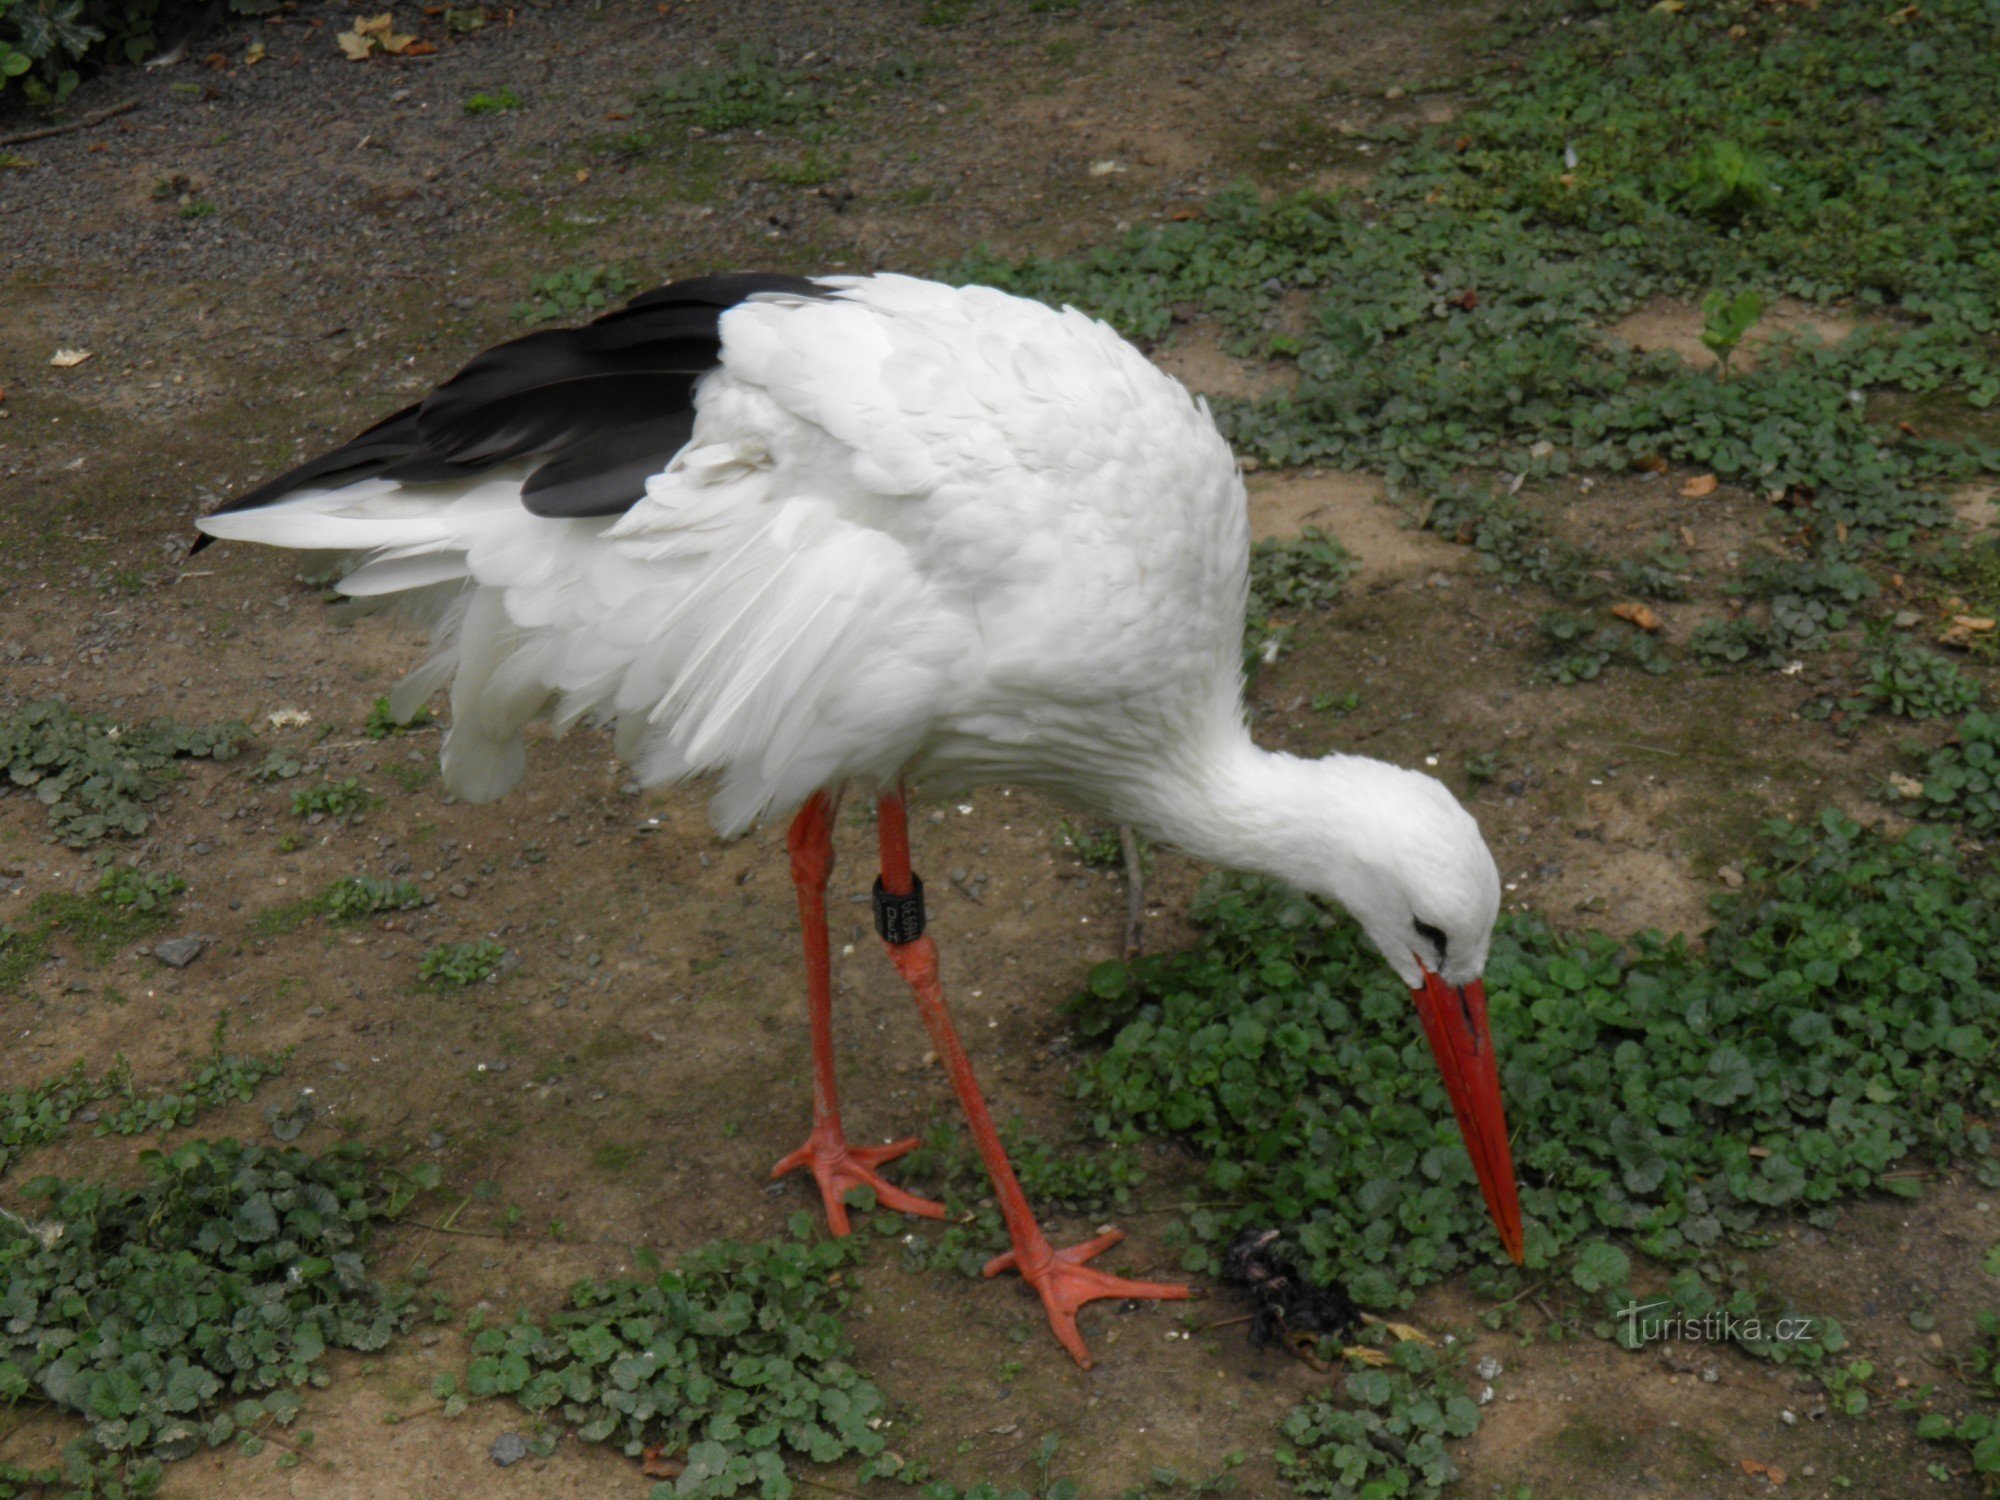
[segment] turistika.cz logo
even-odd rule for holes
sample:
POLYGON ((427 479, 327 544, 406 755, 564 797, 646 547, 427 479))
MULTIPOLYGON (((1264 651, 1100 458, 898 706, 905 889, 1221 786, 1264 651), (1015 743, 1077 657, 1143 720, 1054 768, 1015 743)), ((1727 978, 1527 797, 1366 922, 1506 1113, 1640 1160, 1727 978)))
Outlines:
POLYGON ((1630 1303, 1617 1312, 1626 1346, 1657 1342, 1762 1344, 1808 1342, 1818 1337, 1819 1326, 1816 1318, 1795 1315, 1771 1317, 1714 1310, 1697 1315, 1674 1311, 1672 1302, 1664 1300, 1644 1304, 1630 1303))

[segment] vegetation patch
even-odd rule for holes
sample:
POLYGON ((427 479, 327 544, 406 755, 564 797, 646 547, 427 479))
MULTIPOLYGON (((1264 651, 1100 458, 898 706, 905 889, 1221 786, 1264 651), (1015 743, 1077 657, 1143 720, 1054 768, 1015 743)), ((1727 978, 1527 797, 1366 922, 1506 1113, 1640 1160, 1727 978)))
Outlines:
POLYGON ((468 942, 438 945, 428 950, 420 961, 419 980, 423 983, 443 988, 464 988, 481 982, 498 973, 507 956, 505 946, 492 939, 481 939, 468 942))
POLYGON ((290 1052, 242 1056, 225 1051, 225 1023, 218 1019, 209 1055, 191 1077, 143 1094, 133 1086, 129 1065, 121 1055, 103 1076, 90 1078, 82 1061, 41 1084, 0 1092, 0 1178, 27 1154, 62 1137, 85 1110, 95 1111, 94 1135, 131 1135, 186 1126, 207 1110, 231 1102, 248 1102, 259 1083, 282 1072, 290 1052))
POLYGON ((1251 547, 1244 645, 1245 662, 1251 669, 1274 662, 1281 653, 1291 629, 1276 617, 1326 609, 1338 598, 1344 584, 1359 564, 1342 544, 1316 527, 1308 527, 1296 538, 1259 540, 1251 547))
POLYGON ((1984 695, 1980 684, 1941 654, 1889 637, 1866 662, 1867 679, 1855 696, 1853 706, 1862 711, 1918 720, 1949 717, 1966 713, 1979 705, 1984 695))
MULTIPOLYGON (((1748 1235, 1774 1207, 1824 1219, 1828 1205, 1862 1192, 1910 1190, 1897 1165, 1971 1157, 1998 1181, 1988 1120, 2000 1097, 1990 1055, 2000 1027, 2000 875, 1966 863, 1940 829, 1886 840, 1831 812, 1815 826, 1771 825, 1768 855, 1743 893, 1721 898, 1706 952, 1650 932, 1622 944, 1600 935, 1562 936, 1530 916, 1503 917, 1487 972, 1506 1099, 1519 1147, 1529 1266, 1542 1266, 1610 1232, 1667 1263, 1695 1262, 1728 1237, 1748 1235)), ((1456 1268, 1494 1261, 1497 1249, 1445 1096, 1409 1014, 1409 998, 1350 923, 1297 896, 1239 876, 1211 880, 1196 910, 1205 939, 1186 953, 1100 967, 1076 1010, 1079 1028, 1109 1043, 1081 1072, 1080 1091, 1101 1133, 1121 1141, 1149 1131, 1180 1136, 1205 1158, 1212 1195, 1230 1205, 1193 1214, 1189 1268, 1214 1270, 1218 1243, 1247 1225, 1285 1224, 1315 1278, 1344 1283, 1363 1303, 1389 1304, 1456 1268)))
POLYGON ((294 930, 315 915, 336 923, 360 922, 375 916, 417 909, 425 905, 427 899, 417 882, 393 881, 364 876, 347 876, 333 882, 321 893, 261 911, 253 920, 253 927, 261 936, 274 937, 294 930))
POLYGON ((48 1406, 88 1424, 57 1470, 0 1469, 0 1484, 71 1488, 72 1492, 150 1493, 163 1463, 233 1440, 247 1452, 262 1447, 261 1431, 290 1423, 301 1411, 300 1387, 325 1382, 320 1364, 328 1348, 379 1349, 411 1317, 406 1296, 368 1277, 363 1259, 371 1229, 400 1212, 414 1185, 390 1182, 357 1152, 338 1150, 321 1157, 223 1140, 144 1154, 145 1181, 133 1189, 42 1176, 24 1185, 20 1196, 39 1205, 28 1214, 0 1217, 0 1402, 48 1406))
POLYGON ((373 798, 354 777, 339 781, 324 780, 315 785, 301 788, 293 794, 292 809, 296 816, 311 820, 328 819, 344 822, 367 810, 373 803, 373 798))
MULTIPOLYGON (((1987 1406, 1926 1411, 1918 1418, 1917 1435, 1955 1447, 1982 1481, 1986 1493, 2000 1492, 2000 1341, 2000 1312, 1988 1311, 1978 1315, 1974 1342, 1957 1366, 1966 1394, 1987 1406)), ((1906 1409, 1918 1409, 1914 1398, 1903 1403, 1906 1409)), ((1996 1267, 1995 1257, 1989 1252, 1987 1265, 1996 1267)))
POLYGON ((44 892, 28 906, 36 925, 19 929, 0 924, 0 994, 18 991, 31 973, 49 958, 57 935, 75 943, 90 963, 103 963, 119 949, 163 929, 171 920, 175 901, 186 885, 177 876, 125 867, 105 869, 91 893, 44 892))
POLYGON ((1923 772, 1918 808, 1925 817, 1954 822, 1975 834, 1988 834, 2000 825, 2000 714, 1973 712, 1961 719, 1951 740, 1928 756, 1923 772))
POLYGON ((42 804, 59 839, 72 847, 83 847, 114 834, 143 835, 152 820, 150 806, 178 779, 181 761, 192 758, 230 760, 250 737, 243 725, 228 723, 188 728, 166 721, 148 725, 119 724, 103 716, 79 716, 58 698, 28 704, 0 719, 0 769, 11 786, 25 790, 42 804))
MULTIPOLYGON (((795 1215, 793 1237, 752 1246, 720 1241, 691 1252, 671 1271, 645 1250, 637 1253, 643 1277, 579 1281, 564 1308, 542 1323, 528 1318, 476 1331, 462 1394, 511 1396, 530 1412, 551 1414, 587 1441, 617 1443, 634 1458, 649 1450, 684 1457, 685 1468, 667 1494, 698 1500, 752 1491, 769 1497, 790 1494, 786 1454, 819 1463, 882 1454, 883 1396, 851 1365, 852 1346, 837 1316, 847 1299, 836 1274, 856 1263, 861 1242, 853 1238, 810 1243, 811 1215, 795 1215)), ((461 1392, 453 1377, 442 1376, 435 1392, 448 1401, 461 1392)))
POLYGON ((812 74, 785 67, 770 52, 748 47, 739 49, 727 63, 682 70, 665 75, 640 101, 643 111, 661 120, 677 122, 712 135, 739 130, 770 130, 824 117, 831 109, 830 98, 821 93, 812 74))
MULTIPOLYGON (((527 300, 515 305, 513 312, 517 322, 531 325, 595 314, 621 301, 637 288, 637 280, 621 268, 600 265, 569 267, 531 278, 527 300)), ((365 731, 375 738, 378 720, 386 726, 394 722, 387 710, 387 700, 381 700, 365 731)), ((428 711, 421 711, 422 718, 411 723, 428 722, 428 711)))
POLYGON ((435 721, 428 705, 417 705, 407 720, 398 719, 392 709, 388 697, 374 699, 370 713, 362 728, 362 733, 366 738, 378 740, 416 732, 431 727, 435 721))

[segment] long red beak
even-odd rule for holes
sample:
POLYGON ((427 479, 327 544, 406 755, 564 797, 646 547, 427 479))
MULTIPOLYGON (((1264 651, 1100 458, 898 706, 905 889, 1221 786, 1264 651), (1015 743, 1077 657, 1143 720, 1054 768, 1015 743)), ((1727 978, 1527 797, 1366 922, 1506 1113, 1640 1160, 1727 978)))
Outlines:
POLYGON ((1525 1260, 1522 1219, 1501 1096, 1497 1061, 1489 1028, 1486 998, 1482 980, 1456 988, 1425 967, 1425 987, 1413 991, 1416 1007, 1435 1056, 1485 1200, 1507 1252, 1517 1265, 1525 1260))

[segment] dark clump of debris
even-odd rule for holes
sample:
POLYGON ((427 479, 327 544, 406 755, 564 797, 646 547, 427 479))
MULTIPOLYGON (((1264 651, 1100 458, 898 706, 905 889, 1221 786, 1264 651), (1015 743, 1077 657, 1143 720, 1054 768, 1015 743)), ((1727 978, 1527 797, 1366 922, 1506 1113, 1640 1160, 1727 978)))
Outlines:
POLYGON ((1320 1287, 1303 1276, 1284 1252, 1281 1231, 1274 1229, 1246 1230, 1231 1243, 1224 1256, 1224 1278, 1248 1288, 1256 1307, 1250 1323, 1250 1342, 1260 1349, 1277 1340, 1296 1350, 1326 1336, 1345 1339, 1360 1322, 1360 1311, 1340 1287, 1320 1287))

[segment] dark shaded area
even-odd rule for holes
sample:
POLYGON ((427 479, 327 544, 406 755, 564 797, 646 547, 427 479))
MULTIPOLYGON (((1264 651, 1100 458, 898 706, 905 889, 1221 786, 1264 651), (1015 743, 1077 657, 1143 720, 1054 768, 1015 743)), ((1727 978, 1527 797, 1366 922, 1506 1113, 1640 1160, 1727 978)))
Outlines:
POLYGON ((1359 1324, 1360 1311, 1342 1288, 1317 1286, 1301 1274, 1285 1253, 1281 1230, 1266 1228, 1244 1230, 1230 1245, 1224 1255, 1223 1270, 1226 1281, 1249 1288, 1255 1309, 1250 1326, 1250 1342, 1258 1349, 1299 1335, 1345 1337, 1359 1324))

